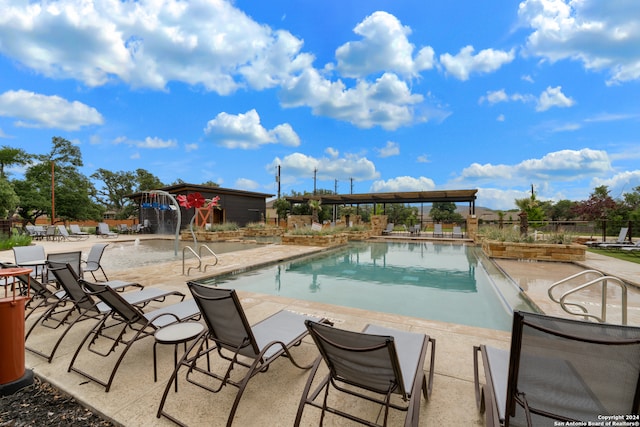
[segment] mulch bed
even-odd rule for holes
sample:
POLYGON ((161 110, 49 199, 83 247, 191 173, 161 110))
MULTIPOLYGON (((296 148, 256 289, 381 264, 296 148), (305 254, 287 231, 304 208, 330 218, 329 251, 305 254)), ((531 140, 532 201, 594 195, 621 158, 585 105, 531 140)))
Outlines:
POLYGON ((34 377, 34 383, 8 396, 0 397, 0 427, 28 427, 45 426, 114 427, 117 425, 107 421, 83 406, 70 396, 37 377, 34 377))

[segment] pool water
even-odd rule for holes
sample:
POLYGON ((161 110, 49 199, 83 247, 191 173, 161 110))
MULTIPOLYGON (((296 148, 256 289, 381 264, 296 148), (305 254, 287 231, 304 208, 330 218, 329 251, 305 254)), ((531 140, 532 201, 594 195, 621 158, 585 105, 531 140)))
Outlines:
MULTIPOLYGON (((101 263, 105 269, 117 269, 130 268, 143 266, 166 262, 182 260, 182 251, 185 246, 194 247, 194 241, 180 241, 178 245, 178 250, 176 255, 174 239, 142 239, 144 240, 117 242, 104 242, 109 244, 105 250, 101 263)), ((210 242, 199 243, 199 245, 205 244, 217 254, 255 248, 269 242, 260 243, 254 240, 247 240, 245 241, 232 241, 210 242)), ((187 251, 186 256, 187 259, 193 259, 193 256, 187 251)), ((206 255, 210 255, 206 252, 202 253, 206 255)))
POLYGON ((535 311, 515 283, 499 271, 491 261, 484 256, 479 248, 460 244, 441 244, 429 242, 357 242, 339 250, 238 274, 212 277, 200 282, 240 290, 289 297, 303 300, 404 315, 459 324, 510 331, 513 308, 535 311))

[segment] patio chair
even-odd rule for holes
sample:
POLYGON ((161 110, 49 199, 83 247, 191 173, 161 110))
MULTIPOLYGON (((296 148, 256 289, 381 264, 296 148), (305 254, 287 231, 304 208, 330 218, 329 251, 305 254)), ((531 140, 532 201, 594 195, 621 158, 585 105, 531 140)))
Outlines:
POLYGON ((96 279, 95 272, 99 270, 107 281, 109 280, 101 265, 101 259, 103 255, 105 249, 108 245, 108 243, 96 243, 91 247, 86 259, 87 260, 83 260, 83 264, 82 268, 83 272, 90 272, 94 280, 98 280, 96 279))
MULTIPOLYGON (((81 259, 82 253, 81 251, 70 251, 72 252, 55 253, 51 253, 47 254, 47 265, 51 262, 62 264, 69 264, 72 268, 74 272, 77 276, 82 277, 81 259)), ((47 273, 47 282, 54 282, 55 278, 54 274, 50 270, 47 273)))
POLYGON ((444 237, 444 236, 441 223, 436 223, 434 224, 433 237, 444 237))
POLYGON ((78 235, 74 234, 70 234, 64 225, 60 224, 61 225, 57 225, 58 235, 60 236, 59 239, 63 241, 75 241, 84 240, 88 238, 90 236, 87 234, 82 234, 78 235))
MULTIPOLYGON (((76 350, 70 363, 68 370, 75 372, 105 387, 105 392, 109 391, 118 369, 126 355, 134 343, 142 339, 153 335, 159 328, 173 323, 201 317, 196 302, 191 299, 146 312, 139 307, 127 300, 126 295, 117 292, 103 283, 96 283, 80 280, 83 290, 90 296, 95 296, 110 310, 86 335, 76 350), (103 380, 75 365, 78 356, 84 347, 88 340, 87 351, 105 358, 117 353, 116 348, 123 345, 123 347, 107 379, 103 380), (101 343, 106 341, 111 343, 104 348, 101 343)), ((100 371, 102 367, 93 370, 100 371)))
MULTIPOLYGON (((63 290, 64 294, 56 293, 50 297, 49 306, 42 314, 29 328, 25 337, 25 343, 38 325, 52 329, 56 329, 63 325, 66 326, 50 350, 47 352, 24 345, 26 349, 46 359, 50 363, 59 346, 69 331, 77 322, 89 319, 100 319, 110 313, 110 307, 97 302, 82 289, 78 277, 70 264, 52 262, 48 262, 48 269, 55 277, 57 282, 63 290)), ((184 294, 173 291, 168 291, 158 288, 149 287, 138 291, 121 294, 125 300, 134 305, 144 306, 152 301, 163 301, 168 295, 176 295, 184 299, 184 294)), ((115 287, 132 286, 142 286, 136 283, 117 281, 115 287)), ((109 282, 103 285, 116 292, 109 282)))
MULTIPOLYGON (((25 305, 25 320, 27 320, 34 311, 40 307, 49 305, 58 301, 65 295, 64 291, 51 288, 37 279, 26 274, 16 276, 16 277, 20 283, 21 295, 26 295, 27 291, 27 287, 30 288, 30 296, 25 305)), ((0 262, 0 268, 7 268, 16 267, 14 263, 0 262)))
POLYGON ((46 261, 46 257, 44 247, 40 245, 32 245, 30 246, 16 246, 12 248, 14 255, 15 264, 18 266, 33 268, 32 277, 41 277, 43 282, 45 281, 46 261))
POLYGON ((452 238, 463 238, 464 236, 460 226, 454 226, 452 232, 452 238))
POLYGON ((118 233, 112 232, 107 224, 103 222, 99 222, 101 223, 98 223, 98 228, 99 236, 105 238, 116 238, 120 235, 118 233))
POLYGON ((178 419, 163 410, 169 390, 176 379, 181 366, 188 366, 187 381, 214 393, 220 392, 227 384, 237 387, 238 391, 227 419, 227 426, 231 425, 241 398, 249 380, 260 372, 265 372, 272 362, 284 356, 295 366, 301 369, 308 369, 312 366, 302 366, 296 362, 289 350, 293 346, 299 344, 308 333, 304 325, 305 320, 323 321, 323 319, 282 310, 254 325, 250 326, 235 290, 223 289, 188 282, 189 287, 208 327, 208 332, 193 343, 180 360, 167 384, 156 417, 165 416, 176 423, 183 425, 178 419), (215 350, 222 360, 229 361, 226 370, 222 375, 195 365, 202 356, 207 356, 215 350), (202 374, 206 378, 212 379, 216 387, 192 378, 193 371, 202 374), (238 365, 247 369, 242 378, 232 379, 231 374, 238 365), (192 357, 188 357, 196 347, 197 351, 192 357))
POLYGON ((423 334, 407 332, 374 325, 367 325, 362 332, 348 331, 313 322, 307 321, 306 325, 321 354, 314 365, 302 395, 294 425, 300 425, 305 404, 321 409, 320 424, 321 426, 327 412, 370 426, 386 426, 390 407, 407 412, 404 425, 418 426, 420 407, 420 391, 427 400, 431 393, 434 372, 435 352, 435 339, 423 334), (342 400, 334 398, 335 406, 329 406, 331 401, 328 397, 331 387, 341 392, 382 405, 384 409, 382 424, 361 418, 340 408, 342 400), (311 388, 322 360, 330 371, 319 383, 311 394, 311 388), (427 382, 423 368, 430 342, 429 377, 427 382), (401 396, 403 403, 393 401, 393 394, 401 396), (324 389, 324 393, 319 402, 315 400, 324 389))
POLYGON ((388 223, 385 229, 382 231, 382 235, 388 235, 392 233, 394 228, 394 223, 388 223))
POLYGON ((545 315, 516 311, 514 315, 511 345, 510 351, 482 345, 474 347, 474 379, 476 399, 479 410, 486 413, 486 426, 535 425, 566 425, 573 420, 578 425, 601 422, 605 415, 638 414, 640 409, 640 328, 635 327, 557 318, 545 315), (479 355, 484 369, 485 385, 479 384, 479 355))
POLYGON ((70 234, 73 236, 79 236, 81 237, 86 236, 87 239, 90 235, 90 233, 82 231, 79 225, 77 224, 70 224, 69 226, 70 234))
POLYGON ((57 226, 55 226, 51 225, 46 228, 45 233, 45 239, 49 241, 60 241, 62 238, 60 234, 59 235, 57 226))

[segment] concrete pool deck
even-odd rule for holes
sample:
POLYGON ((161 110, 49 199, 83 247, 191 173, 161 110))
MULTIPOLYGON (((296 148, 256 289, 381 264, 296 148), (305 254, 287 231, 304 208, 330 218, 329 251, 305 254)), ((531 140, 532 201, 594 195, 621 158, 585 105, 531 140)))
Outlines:
MULTIPOLYGON (((339 327, 360 331, 368 322, 428 334, 437 340, 433 394, 428 402, 422 399, 420 425, 483 425, 484 421, 476 409, 473 382, 472 346, 482 343, 509 349, 510 333, 370 311, 243 292, 239 294, 250 322, 254 323, 282 308, 331 318, 339 327)), ((155 416, 162 393, 172 369, 173 358, 171 346, 159 346, 159 382, 153 383, 152 352, 153 340, 147 339, 135 344, 121 365, 110 392, 78 375, 66 372, 73 353, 92 322, 81 322, 72 329, 50 364, 40 357, 26 351, 26 366, 40 376, 122 426, 174 426, 171 421, 155 416)), ((292 425, 307 374, 283 359, 274 363, 267 372, 252 379, 240 403, 234 423, 239 426, 259 426, 292 425)), ((219 255, 220 263, 205 273, 192 272, 190 276, 182 275, 182 261, 117 271, 111 268, 107 271, 110 279, 128 280, 188 293, 185 281, 265 263, 270 263, 316 252, 323 249, 315 247, 267 245, 256 248, 219 255)), ((563 315, 554 305, 549 303, 545 287, 584 268, 596 269, 636 284, 640 277, 640 265, 588 253, 584 265, 503 261, 497 262, 527 293, 532 300, 547 313, 563 315)), ((166 408, 189 425, 224 425, 237 389, 229 386, 216 395, 180 381, 179 393, 170 392, 166 408)), ((40 242, 47 253, 82 250, 85 255, 93 243, 153 238, 158 236, 121 236, 116 239, 104 239, 93 236, 82 242, 40 242)), ((310 363, 318 354, 310 339, 306 338, 300 346, 293 349, 293 355, 300 363, 310 363)), ((636 289, 629 298, 629 324, 640 325, 640 297, 636 289)), ((29 339, 29 345, 47 347, 55 333, 41 329, 29 339)), ((318 411, 306 408, 302 425, 318 425, 318 411)), ((110 366, 111 359, 87 358, 86 363, 95 365, 97 373, 101 366, 110 366)), ((360 403, 352 404, 348 400, 344 403, 362 412, 377 414, 376 410, 360 403)), ((404 414, 392 411, 389 425, 398 425, 404 414)), ((0 251, 0 260, 13 262, 13 251, 0 251)), ((346 425, 345 420, 327 417, 325 425, 346 425)))

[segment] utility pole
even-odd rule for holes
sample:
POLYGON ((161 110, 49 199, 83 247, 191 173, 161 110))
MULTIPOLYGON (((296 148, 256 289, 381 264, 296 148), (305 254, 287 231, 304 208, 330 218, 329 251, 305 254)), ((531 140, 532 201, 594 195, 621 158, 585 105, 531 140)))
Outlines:
POLYGON ((314 184, 313 195, 316 195, 317 191, 316 186, 317 177, 317 173, 318 169, 316 168, 314 168, 314 178, 313 176, 314 184))
POLYGON ((55 179, 54 177, 55 163, 54 161, 51 161, 51 225, 54 225, 55 219, 55 189, 54 185, 55 179))
POLYGON ((276 177, 277 189, 277 196, 279 200, 281 196, 281 181, 280 177, 281 173, 281 167, 279 164, 277 167, 276 177))

